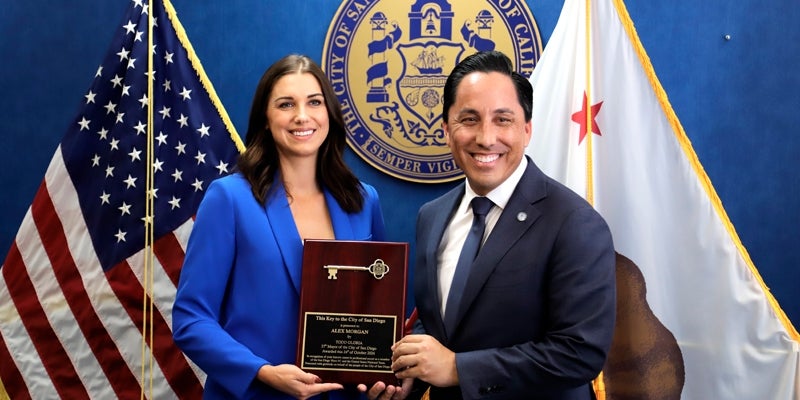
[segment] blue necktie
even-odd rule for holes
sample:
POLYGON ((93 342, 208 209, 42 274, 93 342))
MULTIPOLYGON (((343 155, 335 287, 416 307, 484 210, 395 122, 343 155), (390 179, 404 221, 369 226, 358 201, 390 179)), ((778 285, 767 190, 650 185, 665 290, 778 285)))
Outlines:
POLYGON ((445 310, 445 319, 444 317, 445 328, 450 336, 455 326, 455 321, 459 309, 462 293, 469 275, 471 266, 478 253, 482 240, 485 229, 485 217, 493 205, 492 201, 485 197, 476 197, 471 201, 471 205, 474 216, 472 225, 462 248, 456 267, 451 285, 445 310))

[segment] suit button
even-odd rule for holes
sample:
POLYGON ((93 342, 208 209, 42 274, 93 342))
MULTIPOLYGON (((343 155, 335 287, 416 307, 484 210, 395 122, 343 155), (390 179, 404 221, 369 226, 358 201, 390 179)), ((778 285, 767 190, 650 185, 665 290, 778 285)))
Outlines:
POLYGON ((495 392, 499 389, 498 385, 492 385, 484 387, 483 387, 479 389, 479 393, 482 395, 491 394, 489 393, 495 392))
POLYGON ((493 393, 502 392, 503 390, 503 385, 488 385, 490 386, 485 386, 479 389, 478 388, 478 393, 482 394, 480 395, 485 395, 493 393))

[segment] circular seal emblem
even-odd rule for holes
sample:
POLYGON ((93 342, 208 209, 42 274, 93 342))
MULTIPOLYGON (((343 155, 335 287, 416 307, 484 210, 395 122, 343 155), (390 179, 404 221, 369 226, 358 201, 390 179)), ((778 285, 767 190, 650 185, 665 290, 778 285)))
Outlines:
POLYGON ((511 58, 517 71, 525 76, 530 76, 541 54, 542 46, 539 31, 531 12, 523 0, 473 0, 469 1, 443 0, 345 0, 329 25, 321 61, 342 106, 350 147, 365 161, 379 170, 394 177, 414 182, 433 183, 451 181, 464 176, 453 160, 446 144, 441 122, 442 92, 448 74, 461 59, 478 51, 489 50, 502 51, 511 58))

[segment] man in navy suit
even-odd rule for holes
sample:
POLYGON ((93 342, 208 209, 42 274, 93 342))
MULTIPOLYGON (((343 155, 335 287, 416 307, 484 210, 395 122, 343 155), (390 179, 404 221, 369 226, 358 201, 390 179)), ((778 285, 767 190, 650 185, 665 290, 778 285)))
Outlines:
MULTIPOLYGON (((429 388, 430 399, 591 399, 594 395, 590 382, 601 372, 611 343, 615 319, 615 254, 609 227, 593 207, 577 194, 545 175, 523 151, 531 139, 532 87, 527 79, 514 71, 510 60, 500 52, 479 52, 460 61, 446 81, 443 99, 443 127, 454 159, 466 176, 466 182, 422 207, 418 213, 414 291, 419 320, 414 333, 395 343, 392 367, 399 379, 415 378, 411 397, 419 396, 429 388), (462 247, 476 218, 486 221, 480 250, 464 271, 458 262, 462 247), (487 216, 474 217, 471 202, 474 197, 488 197, 490 207, 487 216)), ((394 397, 404 397, 410 393, 398 389, 394 397)))

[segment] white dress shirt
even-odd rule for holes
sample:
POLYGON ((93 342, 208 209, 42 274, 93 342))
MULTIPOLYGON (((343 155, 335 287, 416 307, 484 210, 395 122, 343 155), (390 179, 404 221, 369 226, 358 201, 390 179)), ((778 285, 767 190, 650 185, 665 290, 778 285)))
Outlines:
MULTIPOLYGON (((439 292, 441 301, 441 314, 444 315, 451 284, 460 253, 470 229, 474 218, 471 206, 472 199, 477 196, 470 186, 467 178, 466 191, 444 233, 438 249, 438 257, 437 261, 438 269, 439 292)), ((522 176, 527 166, 527 158, 523 157, 518 166, 510 176, 496 188, 486 195, 494 204, 487 215, 486 220, 486 227, 483 237, 482 244, 487 240, 522 176)))

